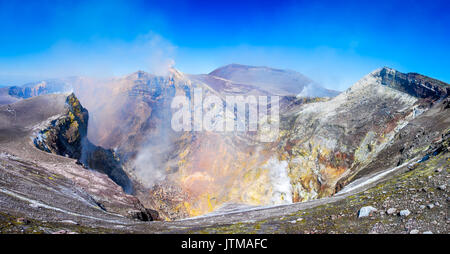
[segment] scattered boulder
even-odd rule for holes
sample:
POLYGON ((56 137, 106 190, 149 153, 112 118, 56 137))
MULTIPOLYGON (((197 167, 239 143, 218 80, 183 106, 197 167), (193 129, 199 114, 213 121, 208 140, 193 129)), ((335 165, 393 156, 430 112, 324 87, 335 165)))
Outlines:
POLYGON ((446 185, 444 184, 439 186, 436 188, 439 190, 446 190, 446 185))
POLYGON ((405 217, 410 215, 412 213, 407 209, 403 210, 402 209, 399 213, 400 216, 405 217))
POLYGON ((419 230, 415 229, 414 229, 410 231, 410 234, 418 234, 419 232, 419 230))
POLYGON ((390 215, 395 214, 397 210, 396 208, 390 208, 387 210, 387 214, 390 215))
POLYGON ((434 208, 434 204, 429 204, 428 203, 427 208, 431 209, 434 208))
POLYGON ((367 217, 372 215, 372 213, 377 211, 377 209, 371 206, 364 206, 366 207, 362 207, 359 211, 358 214, 358 218, 367 217))

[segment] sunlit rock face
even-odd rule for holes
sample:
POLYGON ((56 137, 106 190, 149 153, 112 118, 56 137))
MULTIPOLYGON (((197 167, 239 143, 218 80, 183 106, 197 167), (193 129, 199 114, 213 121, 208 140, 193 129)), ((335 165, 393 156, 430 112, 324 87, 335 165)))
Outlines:
POLYGON ((277 151, 281 160, 288 163, 288 170, 293 190, 293 201, 297 202, 332 195, 336 190, 336 185, 348 182, 361 170, 372 162, 381 151, 391 145, 397 133, 421 112, 426 111, 430 106, 430 102, 447 97, 448 85, 439 81, 415 74, 403 74, 389 68, 382 68, 367 75, 346 91, 329 101, 308 104, 300 106, 298 111, 285 116, 288 120, 284 126, 280 140, 280 146, 277 151))
MULTIPOLYGON (((180 159, 178 163, 178 171, 170 175, 169 179, 174 182, 180 184, 183 190, 188 194, 190 202, 182 204, 190 216, 200 215, 214 210, 218 207, 226 203, 239 203, 255 205, 277 203, 283 199, 273 198, 272 169, 268 167, 263 167, 264 162, 268 160, 269 154, 265 151, 263 151, 260 145, 253 145, 248 143, 244 140, 239 142, 236 137, 223 135, 214 133, 195 135, 193 139, 189 139, 180 154, 180 159)), ((290 202, 288 197, 285 201, 290 202)))

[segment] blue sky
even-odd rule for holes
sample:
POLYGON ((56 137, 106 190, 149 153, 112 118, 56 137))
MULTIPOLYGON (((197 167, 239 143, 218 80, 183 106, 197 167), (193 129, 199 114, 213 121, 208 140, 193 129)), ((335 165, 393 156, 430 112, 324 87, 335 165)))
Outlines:
POLYGON ((35 79, 75 75, 118 76, 133 72, 139 69, 157 73, 169 65, 188 73, 207 73, 222 65, 233 63, 269 66, 296 70, 332 89, 343 90, 369 72, 379 67, 388 66, 404 72, 418 72, 450 83, 449 61, 450 57, 450 1, 311 1, 134 1, 116 1, 112 0, 96 1, 0 1, 0 85, 15 84, 35 79))

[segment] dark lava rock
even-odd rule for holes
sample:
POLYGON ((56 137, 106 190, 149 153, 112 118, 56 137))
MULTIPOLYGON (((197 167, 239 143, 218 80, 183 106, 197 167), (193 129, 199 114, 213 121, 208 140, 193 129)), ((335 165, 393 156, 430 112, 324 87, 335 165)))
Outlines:
POLYGON ((142 211, 137 210, 129 211, 131 218, 136 219, 142 221, 152 221, 159 220, 159 215, 157 211, 150 209, 147 208, 142 211))

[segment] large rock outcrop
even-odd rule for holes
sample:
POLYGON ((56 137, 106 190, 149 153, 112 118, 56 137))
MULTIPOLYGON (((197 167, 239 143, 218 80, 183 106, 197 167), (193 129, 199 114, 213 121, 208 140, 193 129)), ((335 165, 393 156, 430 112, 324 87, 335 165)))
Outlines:
POLYGON ((82 105, 73 93, 67 97, 65 105, 66 112, 53 119, 45 128, 39 131, 34 139, 34 144, 40 149, 52 153, 76 159, 78 163, 90 168, 106 174, 116 183, 123 188, 126 193, 133 193, 133 189, 131 181, 123 169, 119 160, 112 150, 93 145, 87 138, 88 119, 89 117, 88 111, 82 105))
POLYGON ((51 120, 49 126, 39 132, 34 140, 35 145, 42 150, 56 154, 66 156, 77 159, 80 159, 82 155, 83 141, 87 134, 87 127, 89 114, 87 110, 83 108, 74 94, 71 94, 67 97, 65 106, 68 113, 59 116, 58 118, 51 120))

